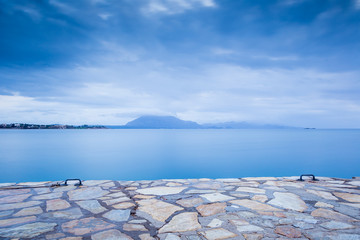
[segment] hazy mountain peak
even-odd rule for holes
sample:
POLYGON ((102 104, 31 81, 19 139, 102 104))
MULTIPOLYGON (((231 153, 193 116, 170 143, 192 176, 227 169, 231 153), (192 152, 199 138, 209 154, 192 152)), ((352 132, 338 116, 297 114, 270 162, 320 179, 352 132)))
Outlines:
POLYGON ((154 116, 148 115, 150 116, 142 116, 132 121, 128 122, 125 126, 125 127, 132 128, 155 128, 174 129, 185 129, 202 128, 200 127, 202 126, 195 122, 189 121, 185 121, 177 118, 173 116, 154 116))
POLYGON ((199 124, 193 121, 185 121, 173 116, 162 116, 150 115, 146 115, 137 118, 129 122, 125 125, 121 126, 107 126, 110 128, 133 129, 281 129, 294 128, 294 127, 278 125, 268 124, 262 124, 250 123, 242 121, 243 122, 228 121, 230 122, 217 123, 199 124))

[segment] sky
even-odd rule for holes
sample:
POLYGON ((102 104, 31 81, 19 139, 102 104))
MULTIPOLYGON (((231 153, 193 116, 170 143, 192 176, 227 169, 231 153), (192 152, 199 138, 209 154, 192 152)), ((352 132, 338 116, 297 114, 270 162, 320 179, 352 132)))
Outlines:
POLYGON ((331 128, 360 128, 360 0, 136 0, 0 0, 0 123, 86 124, 120 125, 143 115, 169 115, 202 123, 211 123, 233 121, 276 124, 304 127, 331 128))

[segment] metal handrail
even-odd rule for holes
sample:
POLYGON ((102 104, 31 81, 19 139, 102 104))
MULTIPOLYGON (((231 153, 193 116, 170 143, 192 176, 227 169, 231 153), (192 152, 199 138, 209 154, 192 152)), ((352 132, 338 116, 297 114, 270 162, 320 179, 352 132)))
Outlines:
POLYGON ((67 186, 68 186, 67 182, 70 181, 78 181, 79 183, 73 185, 77 186, 81 186, 82 185, 82 181, 79 179, 66 179, 64 184, 62 185, 67 186))
POLYGON ((299 177, 301 178, 297 180, 300 181, 304 181, 303 178, 303 176, 307 176, 312 177, 313 182, 314 181, 318 181, 318 179, 316 179, 314 174, 303 174, 299 177))

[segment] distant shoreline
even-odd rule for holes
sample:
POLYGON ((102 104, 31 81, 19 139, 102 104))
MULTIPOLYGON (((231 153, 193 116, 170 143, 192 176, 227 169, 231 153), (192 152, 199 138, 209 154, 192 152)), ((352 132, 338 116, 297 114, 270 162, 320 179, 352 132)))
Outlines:
POLYGON ((46 125, 26 124, 22 124, 19 126, 13 126, 13 124, 0 124, 0 130, 46 130, 68 130, 75 129, 73 130, 82 129, 94 129, 129 130, 241 130, 239 129, 246 130, 286 130, 290 129, 301 130, 316 130, 316 128, 279 128, 257 127, 238 127, 234 128, 216 127, 210 127, 188 128, 166 127, 132 127, 126 126, 110 125, 102 126, 82 125, 78 126, 68 125, 46 125))
MULTIPOLYGON (((185 121, 173 116, 142 116, 129 122, 124 125, 83 125, 79 126, 60 124, 54 124, 48 125, 21 123, 0 124, 0 129, 303 129, 300 127, 287 126, 272 124, 260 124, 244 122, 232 122, 210 123, 200 124, 196 122, 192 121, 185 121)), ((315 129, 313 128, 306 128, 309 129, 315 129)))
POLYGON ((82 125, 78 126, 70 125, 64 125, 56 124, 46 125, 32 124, 16 123, 12 123, 10 124, 0 124, 0 129, 19 129, 23 130, 36 129, 108 129, 104 126, 96 125, 82 125))

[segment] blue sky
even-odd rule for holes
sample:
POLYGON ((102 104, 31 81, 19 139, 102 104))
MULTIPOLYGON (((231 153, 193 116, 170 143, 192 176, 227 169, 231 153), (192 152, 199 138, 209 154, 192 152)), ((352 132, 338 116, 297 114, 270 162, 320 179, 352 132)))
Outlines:
POLYGON ((79 0, 75 1, 45 0, 0 0, 0 122, 56 123, 71 124, 123 124, 141 115, 171 115, 201 123, 231 121, 242 121, 279 124, 308 127, 343 128, 360 128, 360 0, 258 0, 79 0))

